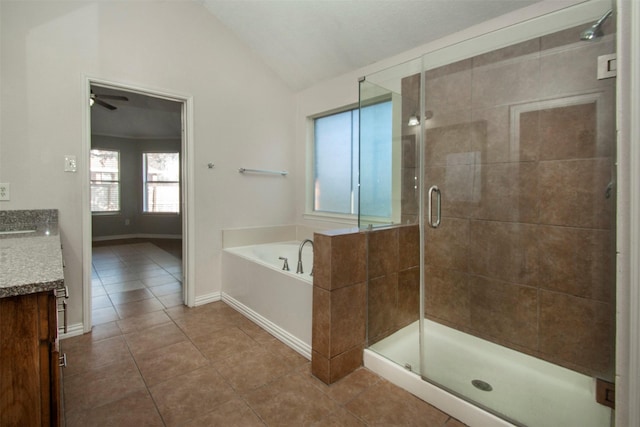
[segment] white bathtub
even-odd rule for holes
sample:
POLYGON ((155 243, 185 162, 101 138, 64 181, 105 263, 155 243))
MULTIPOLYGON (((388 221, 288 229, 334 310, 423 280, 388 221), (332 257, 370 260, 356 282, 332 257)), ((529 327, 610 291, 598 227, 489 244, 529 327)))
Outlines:
POLYGON ((222 300, 242 313, 308 359, 311 358, 312 302, 312 282, 313 252, 310 244, 306 244, 303 251, 303 274, 296 274, 299 242, 281 242, 229 248, 223 249, 222 260, 222 300), (279 257, 286 257, 290 268, 288 272, 282 270, 283 262, 279 257))
MULTIPOLYGON (((469 397, 479 404, 490 408, 529 427, 568 426, 593 427, 605 427, 611 424, 612 410, 595 402, 595 380, 590 377, 492 343, 427 320, 423 339, 425 343, 426 375, 431 381, 445 385, 456 393, 469 397), (493 388, 490 392, 478 390, 470 382, 477 379, 490 383, 493 388)), ((421 379, 419 375, 399 365, 411 365, 413 371, 419 371, 419 324, 415 322, 365 350, 365 366, 384 377, 471 426, 510 426, 513 425, 421 379)))

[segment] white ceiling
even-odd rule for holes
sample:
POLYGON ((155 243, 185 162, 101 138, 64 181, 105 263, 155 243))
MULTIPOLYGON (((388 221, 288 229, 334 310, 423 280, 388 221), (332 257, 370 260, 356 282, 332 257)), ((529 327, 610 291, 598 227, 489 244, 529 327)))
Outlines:
POLYGON ((252 49, 294 90, 301 90, 321 81, 335 77, 400 53, 474 25, 540 1, 536 0, 240 0, 196 0, 203 3, 206 8, 252 49))
MULTIPOLYGON (((201 3, 273 69, 292 90, 298 91, 317 83, 376 62, 509 12, 528 6, 542 0, 193 0, 201 3)), ((94 93, 125 95, 130 101, 107 101, 118 108, 113 112, 96 105, 91 109, 92 133, 133 138, 180 138, 181 105, 175 102, 94 86, 94 93)))
POLYGON ((98 95, 116 95, 128 97, 128 101, 104 99, 102 100, 116 107, 116 110, 109 110, 95 103, 91 108, 91 133, 95 135, 103 135, 127 138, 163 139, 170 138, 181 138, 181 103, 147 96, 135 93, 96 86, 92 86, 92 91, 98 95))

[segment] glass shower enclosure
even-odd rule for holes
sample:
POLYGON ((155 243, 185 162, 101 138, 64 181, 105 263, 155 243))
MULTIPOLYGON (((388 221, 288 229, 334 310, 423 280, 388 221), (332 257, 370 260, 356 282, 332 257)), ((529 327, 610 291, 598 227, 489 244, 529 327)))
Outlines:
POLYGON ((613 20, 604 26, 604 35, 594 42, 579 40, 584 25, 517 40, 513 44, 468 55, 473 40, 435 52, 363 78, 360 84, 361 121, 360 193, 361 201, 383 194, 389 209, 373 211, 374 203, 360 204, 360 227, 370 229, 391 224, 415 224, 420 237, 420 295, 413 318, 394 331, 369 322, 367 333, 368 347, 426 380, 516 425, 539 426, 560 425, 609 426, 612 409, 596 401, 596 389, 614 382, 615 314, 615 182, 615 78, 598 76, 598 61, 616 52, 613 20), (390 121, 387 152, 388 177, 376 174, 378 156, 365 154, 379 145, 369 143, 385 119, 390 121), (389 108, 385 116, 375 116, 371 107, 385 103, 389 108), (378 194, 381 178, 390 184, 378 194))

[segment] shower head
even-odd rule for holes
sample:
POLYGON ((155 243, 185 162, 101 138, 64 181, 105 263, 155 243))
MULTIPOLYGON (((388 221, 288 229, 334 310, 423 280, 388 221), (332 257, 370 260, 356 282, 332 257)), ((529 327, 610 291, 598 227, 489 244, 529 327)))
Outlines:
POLYGON ((582 32, 580 35, 581 40, 591 41, 596 39, 602 37, 604 34, 601 27, 605 20, 614 12, 610 9, 595 23, 590 27, 582 32))

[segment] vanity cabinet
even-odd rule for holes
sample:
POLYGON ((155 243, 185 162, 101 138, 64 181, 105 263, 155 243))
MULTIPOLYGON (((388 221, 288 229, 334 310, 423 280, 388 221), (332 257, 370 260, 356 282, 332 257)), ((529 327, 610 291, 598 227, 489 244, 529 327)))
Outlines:
POLYGON ((57 313, 57 303, 55 291, 50 291, 0 298, 0 426, 58 426, 60 418, 60 373, 57 313))
MULTIPOLYGON (((61 417, 60 364, 58 334, 58 299, 69 297, 65 286, 60 236, 58 226, 58 211, 54 209, 0 211, 0 427, 11 426, 29 427, 40 426, 59 426, 61 417)), ((66 315, 63 323, 66 327, 66 315)), ((63 312, 66 305, 63 301, 63 312)))

